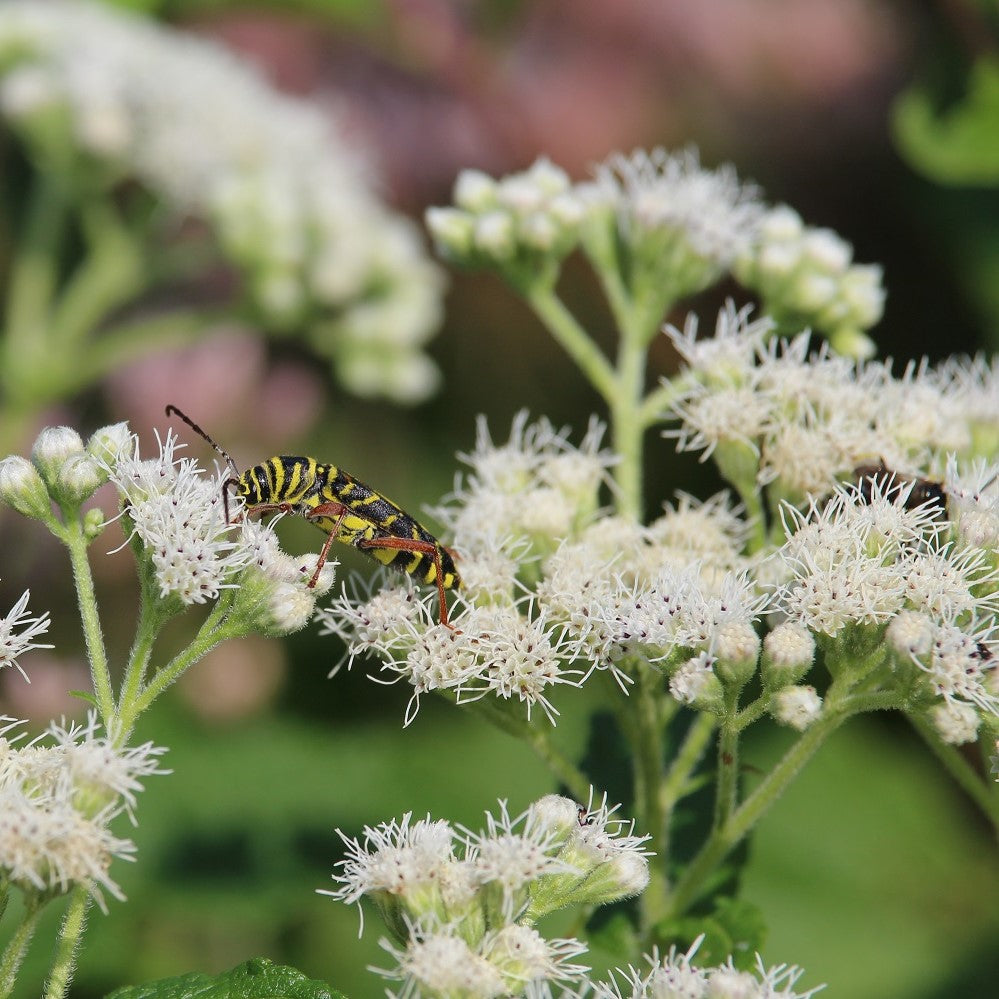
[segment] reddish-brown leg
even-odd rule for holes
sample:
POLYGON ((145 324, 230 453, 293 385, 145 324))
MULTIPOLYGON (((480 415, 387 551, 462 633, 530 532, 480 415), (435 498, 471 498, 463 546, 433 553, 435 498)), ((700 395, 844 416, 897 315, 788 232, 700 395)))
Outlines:
POLYGON ((433 556, 436 570, 435 577, 439 595, 439 619, 441 624, 454 631, 454 627, 449 623, 443 578, 443 572, 439 549, 435 544, 414 539, 386 537, 381 538, 359 541, 357 547, 362 548, 371 548, 394 549, 433 556))

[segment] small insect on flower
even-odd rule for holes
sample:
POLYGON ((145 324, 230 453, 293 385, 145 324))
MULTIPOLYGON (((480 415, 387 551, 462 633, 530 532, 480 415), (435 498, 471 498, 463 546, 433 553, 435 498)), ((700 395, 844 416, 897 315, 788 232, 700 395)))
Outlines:
POLYGON ((230 491, 246 503, 244 514, 276 512, 298 514, 328 534, 308 586, 314 588, 334 540, 357 547, 382 564, 399 570, 427 584, 436 583, 440 604, 440 624, 450 628, 445 590, 457 590, 461 584, 452 553, 414 518, 384 496, 335 465, 319 463, 312 457, 282 455, 272 457, 240 474, 231 456, 176 406, 167 405, 166 416, 177 415, 220 454, 233 474, 223 482, 223 499, 226 521, 234 524, 245 514, 230 516, 230 491))
POLYGON ((892 499, 907 491, 903 504, 905 509, 912 510, 924 506, 944 514, 947 508, 947 495, 943 483, 930 479, 898 473, 888 468, 883 459, 877 461, 857 466, 854 471, 859 496, 865 504, 871 504, 873 496, 879 494, 892 499))

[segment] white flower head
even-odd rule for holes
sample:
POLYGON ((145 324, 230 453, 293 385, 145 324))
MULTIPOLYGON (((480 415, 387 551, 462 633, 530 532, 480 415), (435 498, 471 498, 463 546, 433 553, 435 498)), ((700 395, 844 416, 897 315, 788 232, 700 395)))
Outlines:
POLYGON ((764 213, 755 186, 741 183, 732 167, 727 165, 712 171, 701 166, 697 152, 692 147, 677 154, 657 147, 651 151, 637 150, 629 156, 616 154, 596 168, 597 183, 617 208, 620 228, 626 239, 638 240, 640 230, 665 230, 674 232, 685 241, 692 251, 721 270, 751 244, 764 213))
POLYGON ((277 92, 243 60, 215 43, 95 2, 11 0, 0 5, 0 74, 0 107, 30 140, 32 119, 57 107, 66 123, 66 142, 107 168, 107 176, 137 181, 179 217, 195 217, 213 227, 221 250, 245 277, 244 287, 266 318, 279 325, 320 315, 310 330, 313 347, 336 364, 338 373, 354 387, 408 401, 434 387, 435 378, 400 379, 391 360, 416 355, 413 371, 434 367, 422 348, 439 323, 443 277, 427 258, 412 223, 388 210, 371 179, 374 173, 331 110, 277 92), (367 383, 357 386, 358 353, 367 356, 367 383))
POLYGON ((228 471, 206 478, 195 459, 175 457, 179 439, 171 430, 164 439, 159 439, 159 455, 153 460, 142 460, 137 437, 131 448, 123 450, 109 467, 110 477, 121 495, 123 507, 152 564, 161 597, 175 597, 185 604, 200 603, 216 599, 222 590, 236 585, 234 577, 253 560, 254 550, 240 541, 240 528, 226 523, 222 489, 228 471))
POLYGON ((9 666, 17 669, 26 680, 29 680, 19 662, 20 657, 33 649, 52 648, 50 644, 40 643, 34 640, 48 631, 50 622, 48 611, 36 616, 28 609, 30 590, 25 590, 6 615, 0 618, 0 669, 9 666))

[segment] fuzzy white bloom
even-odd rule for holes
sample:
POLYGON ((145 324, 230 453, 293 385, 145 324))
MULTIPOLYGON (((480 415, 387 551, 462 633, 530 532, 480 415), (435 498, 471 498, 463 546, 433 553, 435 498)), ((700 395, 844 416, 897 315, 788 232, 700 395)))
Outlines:
POLYGON ((692 279, 688 291, 704 286, 752 244, 764 211, 755 186, 741 183, 730 164, 712 171, 701 166, 696 150, 689 148, 676 154, 657 147, 651 151, 637 150, 629 156, 616 154, 596 168, 596 184, 603 202, 612 204, 617 214, 619 230, 626 241, 640 247, 645 234, 652 232, 671 236, 667 249, 670 259, 664 262, 665 274, 687 272, 692 279))
POLYGON ((784 688, 775 694, 771 706, 771 711, 776 721, 802 731, 809 727, 820 716, 822 705, 822 699, 812 685, 793 685, 784 688))
POLYGON ((865 357, 873 354, 873 344, 863 333, 881 319, 885 297, 881 269, 877 266, 852 264, 852 247, 831 230, 806 227, 798 214, 784 204, 770 210, 760 223, 754 243, 736 262, 734 270, 741 282, 761 295, 767 311, 785 325, 799 328, 811 326, 827 334, 838 352, 865 357))
POLYGON ((999 464, 988 463, 982 458, 969 463, 959 463, 955 455, 949 455, 947 463, 944 485, 948 500, 948 511, 954 524, 957 536, 969 547, 993 551, 999 548, 999 464))
POLYGON ((159 454, 155 459, 141 459, 137 436, 133 440, 133 447, 121 452, 109 469, 110 477, 122 497, 123 510, 151 560, 161 597, 174 596, 184 604, 201 603, 216 599, 222 590, 236 585, 234 577, 253 560, 253 549, 239 541, 240 528, 227 524, 224 516, 222 485, 228 471, 206 478, 195 459, 175 457, 179 439, 171 430, 164 439, 159 439, 159 454))
POLYGON ((403 401, 424 397, 437 386, 437 370, 421 349, 439 324, 442 278, 423 252, 415 227, 383 206, 370 179, 372 166, 348 146, 345 130, 326 109, 278 93, 244 61, 214 43, 99 4, 58 0, 11 0, 0 7, 0 108, 31 142, 33 120, 46 114, 51 133, 54 107, 66 117, 65 143, 102 163, 109 178, 135 177, 181 216, 192 215, 215 226, 222 249, 246 275, 248 291, 265 314, 278 325, 300 320, 317 308, 325 316, 309 330, 314 347, 336 364, 339 375, 355 392, 387 394, 403 401), (403 361, 410 378, 401 379, 395 361, 403 361))
POLYGON ((25 590, 6 615, 0 618, 0 669, 10 666, 17 669, 27 681, 28 677, 19 662, 20 657, 33 649, 52 648, 50 644, 40 643, 34 640, 47 632, 50 624, 48 611, 36 616, 28 609, 30 590, 25 590))
POLYGON ((45 733, 23 746, 16 746, 19 736, 10 733, 22 723, 0 718, 7 724, 0 728, 0 875, 28 892, 65 892, 77 884, 83 884, 103 909, 105 891, 120 899, 124 897, 110 873, 112 859, 134 860, 135 844, 110 832, 110 822, 124 810, 134 820, 135 793, 142 789, 141 777, 169 772, 158 767, 158 757, 165 751, 148 743, 135 747, 117 748, 106 735, 100 735, 95 713, 91 713, 84 724, 68 726, 53 723, 45 733))
POLYGON ((645 958, 652 968, 647 971, 631 966, 617 971, 614 980, 608 983, 595 983, 593 999, 809 999, 824 985, 799 994, 791 990, 803 973, 797 966, 777 965, 769 970, 757 954, 756 969, 752 973, 736 971, 730 960, 721 966, 707 968, 695 966, 694 957, 704 939, 703 935, 696 939, 688 950, 682 954, 672 947, 664 958, 656 950, 645 958))
MULTIPOLYGON (((978 441, 993 454, 999 442, 961 395, 970 376, 949 364, 934 369, 926 363, 909 364, 896 376, 889 362, 858 362, 832 353, 825 342, 813 351, 808 333, 789 340, 767 339, 765 331, 749 326, 747 311, 736 312, 730 302, 720 313, 715 338, 699 341, 695 322, 688 322, 682 334, 673 328, 666 330, 689 367, 671 389, 676 394, 669 411, 679 425, 667 429, 664 436, 677 438, 679 448, 714 455, 723 474, 743 490, 763 485, 776 497, 800 503, 828 493, 836 481, 852 477, 856 467, 882 461, 890 468, 913 469, 942 465, 948 452, 966 453, 978 441)), ((987 516, 969 520, 969 530, 984 537, 995 525, 987 516)), ((981 382, 999 392, 999 378, 986 379, 981 364, 972 367, 981 382)), ((984 491, 989 482, 982 477, 977 483, 984 491)))
POLYGON ((427 818, 414 824, 409 813, 402 820, 364 829, 363 842, 342 835, 348 856, 335 866, 336 890, 320 892, 347 903, 358 903, 363 896, 371 897, 402 946, 380 942, 396 961, 396 967, 380 973, 404 984, 400 996, 439 995, 522 995, 546 983, 573 983, 589 969, 571 961, 585 951, 585 946, 573 938, 547 939, 534 927, 540 916, 571 904, 591 906, 617 900, 641 890, 648 881, 647 837, 634 835, 633 824, 612 817, 617 808, 584 806, 551 794, 513 817, 502 800, 497 814, 486 813, 486 828, 478 832, 427 818))

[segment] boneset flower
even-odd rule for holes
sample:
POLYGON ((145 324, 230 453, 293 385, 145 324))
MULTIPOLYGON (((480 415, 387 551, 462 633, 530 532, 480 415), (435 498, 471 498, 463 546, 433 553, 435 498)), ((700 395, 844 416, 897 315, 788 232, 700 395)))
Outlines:
POLYGON ((306 322, 313 347, 333 363, 340 378, 355 391, 412 402, 426 397, 438 385, 438 371, 422 349, 439 322, 442 277, 425 255, 412 225, 383 206, 370 179, 373 168, 347 144, 344 128, 332 120, 330 110, 275 92, 251 67, 213 43, 96 3, 10 1, 0 7, 0 108, 47 170, 84 158, 99 163, 109 184, 136 179, 180 218, 193 216, 213 227, 223 252, 244 274, 249 296, 273 328, 306 322))
POLYGON ((54 647, 48 644, 39 643, 34 640, 48 631, 50 622, 48 612, 35 616, 28 610, 29 590, 25 590, 6 615, 0 618, 0 669, 10 666, 17 669, 26 680, 29 679, 18 661, 26 652, 36 649, 54 647))

